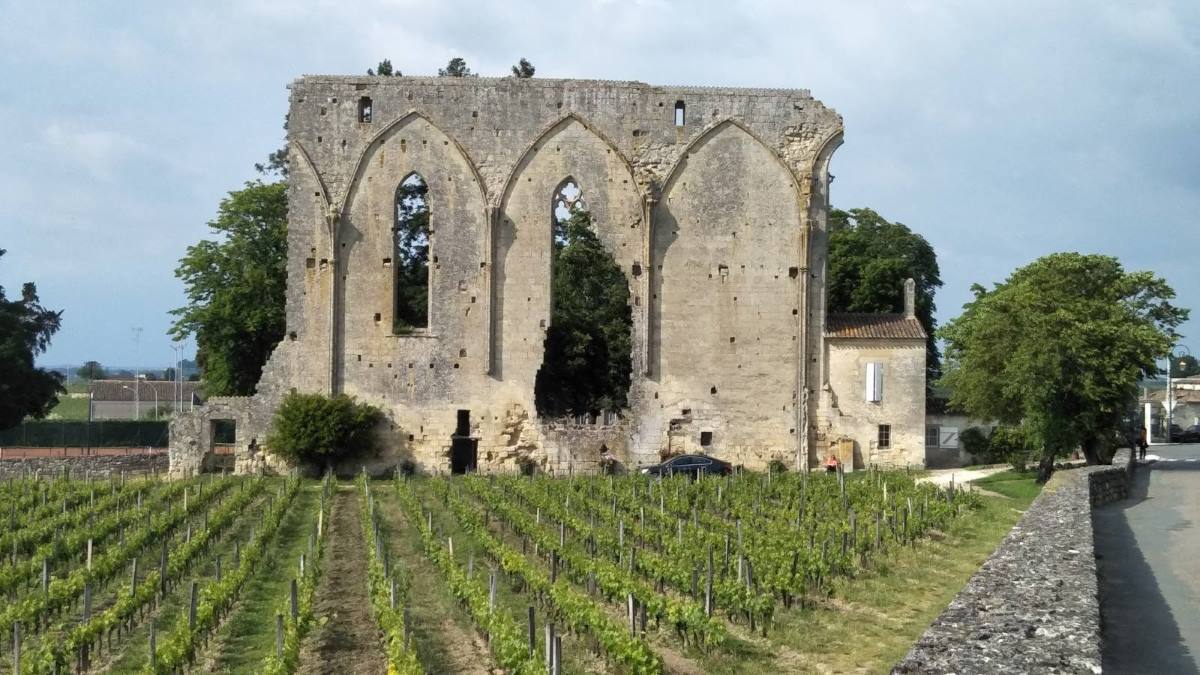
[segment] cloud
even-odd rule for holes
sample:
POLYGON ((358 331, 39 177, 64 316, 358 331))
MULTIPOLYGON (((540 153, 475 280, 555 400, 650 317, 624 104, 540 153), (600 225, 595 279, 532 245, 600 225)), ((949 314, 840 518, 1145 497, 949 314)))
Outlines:
POLYGON ((941 321, 956 315, 972 282, 992 283, 1040 255, 1063 249, 1115 253, 1131 268, 1156 270, 1177 288, 1181 304, 1200 307, 1200 276, 1194 262, 1200 246, 1200 170, 1200 4, 1193 0, 1097 3, 1091 0, 932 3, 927 1, 809 3, 790 0, 588 0, 567 5, 549 0, 504 2, 229 0, 184 5, 133 0, 116 13, 102 3, 39 5, 0 0, 0 72, 0 140, 10 155, 0 169, 0 195, 12 209, 0 226, 8 268, 30 251, 63 263, 24 268, 68 310, 68 324, 53 346, 53 358, 133 361, 127 325, 147 325, 182 302, 182 290, 170 274, 175 259, 202 235, 220 197, 254 175, 251 166, 280 144, 287 83, 303 73, 361 73, 385 57, 406 74, 432 74, 452 56, 463 56, 477 73, 501 75, 522 56, 534 62, 540 76, 640 80, 648 83, 806 88, 845 117, 846 142, 833 159, 833 202, 840 207, 869 206, 923 234, 942 255, 941 321), (98 306, 120 330, 108 347, 82 308, 98 306), (79 284, 77 269, 105 283, 79 284), (104 261, 123 259, 119 273, 104 261))
POLYGON ((143 146, 131 138, 118 132, 87 128, 77 123, 62 121, 51 121, 41 134, 47 151, 65 163, 80 167, 94 179, 109 182, 113 181, 121 164, 143 151, 143 146))

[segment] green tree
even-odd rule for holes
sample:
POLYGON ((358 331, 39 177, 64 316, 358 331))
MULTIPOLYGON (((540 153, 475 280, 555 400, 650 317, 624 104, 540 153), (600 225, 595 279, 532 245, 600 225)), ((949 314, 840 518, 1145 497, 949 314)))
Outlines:
POLYGON ((267 449, 293 463, 321 464, 328 469, 341 460, 373 452, 376 448, 375 426, 384 418, 381 410, 374 406, 358 402, 343 393, 332 397, 319 394, 290 393, 284 399, 274 417, 271 431, 266 441, 267 449))
POLYGON ((267 358, 285 331, 286 243, 287 221, 286 184, 252 181, 241 190, 232 192, 220 204, 217 217, 208 225, 219 238, 191 245, 176 269, 176 276, 184 282, 188 304, 171 312, 176 317, 169 334, 178 341, 194 334, 197 345, 197 360, 203 372, 204 391, 209 395, 247 395, 253 392, 267 358))
POLYGON ((537 374, 535 385, 535 400, 539 414, 553 416, 571 414, 597 413, 603 410, 617 411, 625 407, 631 379, 631 313, 628 284, 624 274, 592 230, 590 213, 576 208, 566 219, 558 220, 554 238, 551 321, 546 333, 543 364, 537 374))
POLYGON ((455 57, 450 60, 445 68, 438 69, 438 77, 471 77, 473 74, 463 58, 459 57, 455 57))
POLYGON ((88 380, 96 380, 105 379, 107 376, 106 372, 100 363, 96 361, 87 361, 83 366, 78 369, 77 373, 78 377, 88 380))
POLYGON ((1171 376, 1174 378, 1182 378, 1200 375, 1200 363, 1193 355, 1185 355, 1183 356, 1176 356, 1171 362, 1171 376))
MULTIPOLYGON (((40 305, 35 284, 28 282, 22 286, 20 299, 9 300, 0 285, 0 429, 7 429, 20 423, 27 416, 44 418, 58 402, 58 394, 65 393, 61 374, 35 366, 35 357, 47 350, 52 336, 60 329, 62 312, 49 310, 40 305)), ((0 248, 0 258, 6 253, 0 248)))
POLYGON ((939 331, 946 344, 946 373, 941 382, 951 390, 951 405, 976 419, 993 419, 1008 425, 1021 426, 1032 447, 1039 449, 1039 480, 1048 479, 1056 458, 1081 447, 1090 463, 1102 462, 1105 449, 1122 427, 1122 417, 1136 401, 1139 378, 1157 374, 1155 359, 1165 355, 1176 337, 1175 328, 1187 319, 1188 311, 1169 304, 1175 293, 1165 281, 1149 272, 1126 272, 1114 257, 1059 252, 1020 268, 991 290, 974 285, 975 299, 964 306, 964 313, 939 331))
POLYGON ((374 69, 368 68, 367 75, 372 76, 402 76, 402 73, 398 70, 394 70, 392 64, 389 59, 382 59, 374 69))
POLYGON ((394 333, 401 334, 428 326, 429 230, 428 185, 416 174, 412 174, 397 187, 397 194, 394 225, 396 302, 394 328, 394 333))
POLYGON ((531 78, 534 76, 536 69, 526 58, 521 58, 517 65, 512 66, 512 72, 513 76, 523 79, 531 78))
POLYGON ((934 293, 942 286, 936 255, 931 245, 920 235, 901 223, 888 221, 868 207, 845 211, 834 208, 829 217, 827 300, 829 312, 902 312, 904 308, 904 280, 913 278, 916 286, 915 314, 930 337, 927 343, 927 382, 931 384, 940 376, 940 355, 935 333, 936 329, 934 293))

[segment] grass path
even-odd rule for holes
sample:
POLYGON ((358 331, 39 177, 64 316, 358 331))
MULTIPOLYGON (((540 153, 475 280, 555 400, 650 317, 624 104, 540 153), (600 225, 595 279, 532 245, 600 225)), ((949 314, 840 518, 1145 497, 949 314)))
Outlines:
POLYGON ((242 590, 241 599, 229 618, 217 633, 216 639, 208 652, 199 659, 205 672, 238 673, 252 674, 259 672, 262 663, 275 648, 274 614, 286 607, 290 581, 297 576, 299 556, 307 550, 308 534, 315 528, 321 485, 307 482, 296 497, 277 533, 270 552, 263 558, 262 565, 242 590))
POLYGON ((359 519, 360 500, 356 485, 342 483, 335 491, 327 548, 323 558, 322 573, 314 601, 315 627, 301 645, 299 673, 305 675, 378 675, 388 670, 380 632, 372 614, 367 578, 368 560, 359 519))

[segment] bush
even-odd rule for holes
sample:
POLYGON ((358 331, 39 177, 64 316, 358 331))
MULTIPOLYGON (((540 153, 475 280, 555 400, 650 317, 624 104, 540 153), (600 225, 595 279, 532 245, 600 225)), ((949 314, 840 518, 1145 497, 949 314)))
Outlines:
POLYGON ((291 393, 284 400, 276 414, 267 443, 271 452, 284 458, 290 463, 318 463, 328 467, 342 460, 375 452, 376 440, 372 430, 384 418, 380 408, 367 404, 355 402, 353 398, 343 394, 332 397, 326 395, 291 393))
POLYGON ((1023 427, 1005 426, 998 426, 993 430, 989 442, 989 453, 995 457, 1002 458, 1010 464, 1014 471, 1024 472, 1029 464, 1033 459, 1033 450, 1027 434, 1023 427))
POLYGON ((959 438, 963 448, 973 461, 980 461, 986 463, 993 463, 999 461, 989 453, 989 438, 980 427, 969 427, 961 432, 959 438))
POLYGON ((768 465, 768 472, 774 474, 780 474, 788 472, 788 468, 787 463, 777 458, 771 460, 768 465))

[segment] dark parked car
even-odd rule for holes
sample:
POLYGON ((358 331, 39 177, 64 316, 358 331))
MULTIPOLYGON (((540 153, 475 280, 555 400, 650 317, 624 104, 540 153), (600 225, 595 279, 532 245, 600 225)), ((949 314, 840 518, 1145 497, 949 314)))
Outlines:
POLYGON ((733 471, 733 467, 728 463, 718 459, 703 455, 680 455, 660 464, 642 468, 640 473, 652 475, 665 475, 682 474, 694 476, 699 472, 706 474, 719 475, 730 475, 733 471))
POLYGON ((1200 423, 1186 428, 1178 432, 1173 436, 1173 440, 1183 443, 1200 443, 1200 423))

